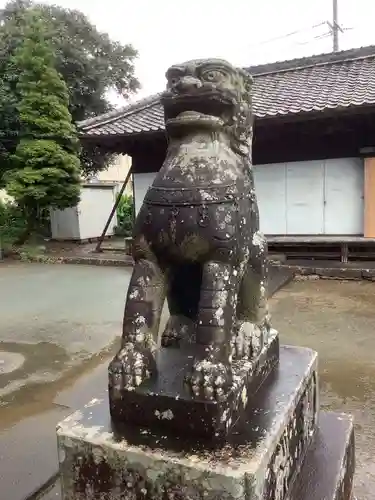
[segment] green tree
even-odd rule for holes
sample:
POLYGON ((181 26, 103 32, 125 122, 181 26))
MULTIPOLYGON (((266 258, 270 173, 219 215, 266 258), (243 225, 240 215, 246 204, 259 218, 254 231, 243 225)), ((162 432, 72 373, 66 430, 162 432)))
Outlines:
MULTIPOLYGON (((109 111, 112 107, 107 98, 107 91, 113 90, 127 98, 139 88, 139 83, 134 74, 134 62, 137 56, 136 50, 130 45, 123 45, 118 42, 111 40, 107 34, 99 32, 89 21, 85 15, 76 10, 68 10, 58 6, 34 3, 30 0, 13 0, 7 4, 0 14, 0 52, 6 57, 13 54, 15 49, 24 40, 24 31, 28 29, 24 21, 24 13, 33 10, 38 18, 45 22, 47 27, 47 36, 51 43, 56 56, 55 61, 56 68, 63 77, 69 89, 69 108, 74 123, 93 116, 109 111)), ((102 152, 86 150, 82 156, 82 160, 90 171, 94 172, 105 168, 109 156, 102 152)))
POLYGON ((17 107, 17 102, 15 94, 12 88, 12 71, 7 71, 2 73, 0 72, 0 189, 4 187, 4 174, 12 167, 11 156, 14 152, 18 142, 19 125, 17 107))
POLYGON ((28 13, 24 40, 16 49, 11 61, 17 75, 16 93, 18 102, 17 107, 19 118, 19 141, 11 160, 14 167, 5 175, 7 192, 13 196, 23 211, 28 225, 17 243, 23 244, 36 227, 40 216, 47 207, 62 208, 73 206, 79 201, 80 186, 79 165, 79 143, 69 110, 69 94, 66 84, 55 68, 54 53, 45 37, 45 27, 42 21, 35 17, 34 13, 28 13))

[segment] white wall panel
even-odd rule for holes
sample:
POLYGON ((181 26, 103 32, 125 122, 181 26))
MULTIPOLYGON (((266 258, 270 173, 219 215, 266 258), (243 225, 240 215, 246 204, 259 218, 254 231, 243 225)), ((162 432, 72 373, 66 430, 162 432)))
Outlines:
POLYGON ((268 164, 253 166, 254 172, 255 188, 257 194, 260 216, 260 229, 265 234, 281 235, 286 233, 286 164, 268 164))
POLYGON ((143 200, 147 191, 149 187, 153 182, 156 176, 155 172, 151 173, 134 174, 134 182, 135 204, 135 210, 136 216, 142 206, 143 200))
POLYGON ((336 159, 326 160, 325 165, 325 199, 324 222, 324 230, 325 234, 348 235, 362 235, 364 230, 364 169, 363 160, 359 158, 347 158, 343 159, 336 159))
POLYGON ((304 235, 323 234, 324 230, 324 161, 311 161, 309 162, 293 162, 287 164, 287 215, 286 234, 293 235, 304 235))

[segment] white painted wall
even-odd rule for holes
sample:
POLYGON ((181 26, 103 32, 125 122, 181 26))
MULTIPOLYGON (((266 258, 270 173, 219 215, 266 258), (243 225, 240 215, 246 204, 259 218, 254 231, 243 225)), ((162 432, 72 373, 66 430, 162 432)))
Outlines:
POLYGON ((80 238, 79 222, 78 211, 78 207, 74 207, 63 210, 50 210, 51 234, 53 239, 58 240, 79 240, 80 238))
POLYGON ((324 234, 324 162, 318 161, 310 161, 308 162, 293 162, 286 164, 286 226, 287 234, 324 234))
POLYGON ((364 171, 363 160, 359 158, 345 158, 303 162, 295 162, 266 165, 258 165, 254 167, 255 184, 259 203, 261 229, 265 234, 284 235, 316 235, 320 234, 335 235, 363 235, 364 171))
MULTIPOLYGON (((113 206, 115 202, 116 192, 115 186, 107 185, 109 186, 93 187, 87 185, 83 187, 81 199, 78 208, 80 235, 81 239, 95 238, 99 237, 103 230, 113 206)), ((105 235, 110 236, 114 234, 114 228, 117 224, 117 218, 115 214, 105 235)))
MULTIPOLYGON (((127 155, 116 155, 111 165, 105 171, 98 173, 96 178, 100 182, 105 182, 114 183, 118 185, 118 192, 122 186, 131 167, 132 161, 131 157, 127 155)), ((130 179, 125 189, 124 194, 129 195, 133 195, 132 179, 130 179)))
MULTIPOLYGON (((364 173, 363 160, 359 158, 345 158, 314 161, 281 163, 254 166, 255 185, 259 204, 261 229, 265 234, 282 235, 312 235, 316 234, 347 235, 363 234, 363 213, 364 173)), ((154 180, 156 173, 134 174, 135 200, 136 214, 140 210, 145 195, 148 188, 154 180)))
POLYGON ((363 234, 364 230, 364 163, 362 158, 348 158, 344 160, 326 160, 325 193, 324 220, 325 222, 324 230, 326 234, 363 234))
POLYGON ((269 164, 266 168, 254 167, 254 172, 256 191, 260 213, 260 219, 262 231, 266 234, 272 234, 272 231, 276 231, 276 234, 286 234, 287 229, 286 224, 286 164, 269 164))
MULTIPOLYGON (((98 238, 101 234, 115 201, 116 193, 116 186, 106 183, 102 185, 94 184, 87 184, 82 186, 81 196, 81 200, 77 207, 63 210, 51 210, 51 220, 52 238, 58 240, 84 240, 92 238, 98 238)), ((105 235, 109 236, 114 234, 114 229, 117 224, 117 218, 115 214, 105 235)))
POLYGON ((152 173, 148 173, 134 174, 134 182, 135 204, 135 211, 136 215, 137 215, 142 205, 144 198, 149 187, 153 182, 156 176, 156 172, 152 173))

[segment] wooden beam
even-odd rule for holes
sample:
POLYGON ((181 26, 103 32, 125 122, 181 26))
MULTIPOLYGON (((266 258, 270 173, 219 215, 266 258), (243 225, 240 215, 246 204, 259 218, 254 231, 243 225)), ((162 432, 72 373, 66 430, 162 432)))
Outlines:
POLYGON ((96 252, 100 252, 101 251, 101 247, 110 224, 116 211, 126 187, 127 184, 130 178, 132 171, 132 167, 130 167, 125 180, 117 197, 104 228, 102 233, 98 240, 95 250, 96 252))

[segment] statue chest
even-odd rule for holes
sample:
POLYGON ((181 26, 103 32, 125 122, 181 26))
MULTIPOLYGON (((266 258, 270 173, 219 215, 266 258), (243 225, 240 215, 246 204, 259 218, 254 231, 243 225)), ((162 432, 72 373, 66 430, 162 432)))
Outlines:
POLYGON ((227 145, 212 141, 211 143, 191 144, 182 146, 177 150, 168 151, 167 156, 151 187, 146 195, 145 202, 153 204, 204 204, 230 201, 239 197, 250 197, 253 183, 249 175, 248 166, 245 161, 231 150, 227 145))

